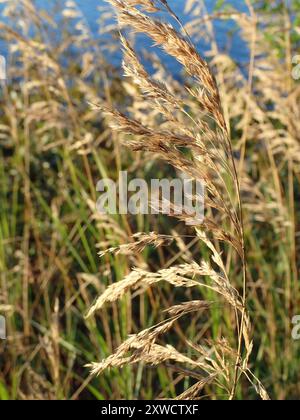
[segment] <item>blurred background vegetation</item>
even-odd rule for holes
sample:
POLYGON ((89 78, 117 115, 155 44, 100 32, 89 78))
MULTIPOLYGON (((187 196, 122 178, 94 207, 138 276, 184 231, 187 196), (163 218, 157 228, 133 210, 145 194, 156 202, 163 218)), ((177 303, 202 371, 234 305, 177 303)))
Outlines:
MULTIPOLYGON (((150 178, 163 176, 168 169, 157 160, 149 160, 146 154, 130 152, 120 144, 119 135, 107 127, 101 115, 89 106, 99 98, 120 108, 141 108, 128 81, 123 79, 120 64, 120 48, 111 11, 100 2, 101 10, 96 14, 98 2, 90 2, 88 19, 81 9, 81 1, 54 1, 51 7, 34 0, 1 1, 0 44, 7 58, 8 81, 0 90, 0 313, 6 317, 8 339, 0 342, 0 399, 135 399, 170 398, 176 395, 177 381, 169 365, 151 369, 141 365, 108 371, 98 377, 91 377, 85 364, 106 357, 131 333, 151 325, 155 319, 160 319, 162 302, 167 307, 176 303, 181 292, 166 286, 154 286, 143 296, 129 297, 87 320, 83 317, 96 297, 110 284, 122 279, 135 266, 153 270, 198 258, 205 252, 186 227, 168 219, 139 216, 101 216, 95 210, 97 180, 104 178, 118 179, 119 170, 126 170, 134 177, 150 178), (136 231, 153 231, 167 234, 176 232, 177 239, 172 246, 158 250, 148 249, 140 255, 98 257, 99 250, 126 243, 136 231)), ((250 283, 249 298, 255 344, 252 368, 267 388, 272 399, 300 398, 299 356, 300 344, 291 339, 291 318, 300 312, 299 269, 300 138, 299 83, 292 78, 293 58, 299 51, 300 5, 298 1, 243 1, 236 2, 226 1, 209 2, 209 19, 203 19, 207 12, 199 0, 193 9, 181 2, 176 3, 192 36, 199 42, 205 40, 205 51, 216 73, 243 181, 243 196, 246 212, 246 229, 250 283), (226 42, 219 46, 218 26, 208 25, 215 20, 226 33, 226 42), (242 50, 231 50, 235 44, 242 50)), ((187 325, 178 325, 170 340, 176 348, 178 338, 184 334, 192 341, 232 335, 229 316, 218 307, 213 307, 207 315, 196 316, 187 325)), ((183 74, 170 74, 167 68, 158 64, 157 54, 144 54, 154 72, 159 73, 176 86, 183 74)), ((245 394, 241 383, 238 398, 255 398, 255 391, 245 394)), ((238 267, 231 267, 237 286, 241 284, 238 267)), ((185 298, 192 299, 195 292, 185 292, 185 298)), ((143 42, 137 46, 143 54, 143 42)), ((182 387, 190 385, 187 377, 182 387)))

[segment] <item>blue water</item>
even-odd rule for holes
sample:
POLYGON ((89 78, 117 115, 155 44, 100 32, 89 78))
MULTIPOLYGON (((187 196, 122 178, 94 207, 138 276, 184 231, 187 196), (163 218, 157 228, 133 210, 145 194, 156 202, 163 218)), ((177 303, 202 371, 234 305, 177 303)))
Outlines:
MULTIPOLYGON (((216 38, 220 50, 228 50, 233 59, 242 64, 248 62, 249 54, 247 47, 240 37, 233 21, 218 20, 214 23, 216 38)), ((105 5, 107 8, 107 3, 102 0, 74 0, 80 10, 86 19, 91 31, 95 36, 100 38, 99 31, 99 26, 98 19, 100 18, 101 8, 105 5)), ((183 23, 188 22, 190 17, 184 14, 184 5, 187 0, 169 0, 169 4, 183 23)), ((225 5, 231 5, 241 12, 247 12, 247 8, 245 4, 244 0, 225 0, 225 5)), ((53 8, 54 1, 44 0, 35 0, 39 7, 48 11, 53 8)), ((141 35, 138 39, 138 47, 141 49, 145 48, 149 49, 149 40, 141 35)), ((206 6, 209 13, 213 11, 216 0, 206 0, 206 6)), ((169 66, 174 73, 180 72, 180 67, 169 59, 169 66)), ((207 50, 207 46, 204 41, 199 41, 197 47, 204 54, 207 50)), ((119 50, 111 59, 115 64, 119 62, 122 57, 119 50)), ((0 43, 0 54, 5 55, 5 46, 0 43)), ((57 0, 58 4, 64 4, 63 0, 57 0)), ((0 14, 3 7, 0 3, 0 14)), ((166 62, 166 56, 163 62, 166 62)))

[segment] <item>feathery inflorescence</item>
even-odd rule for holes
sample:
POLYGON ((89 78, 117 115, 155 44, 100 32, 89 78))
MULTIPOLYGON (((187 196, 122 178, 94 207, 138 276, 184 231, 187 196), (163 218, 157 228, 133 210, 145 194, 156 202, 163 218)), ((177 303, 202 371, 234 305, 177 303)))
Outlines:
MULTIPOLYGON (((202 379, 178 398, 197 398, 204 386, 213 382, 218 386, 220 377, 224 378, 229 398, 234 399, 240 375, 248 371, 248 363, 252 348, 250 333, 250 322, 246 307, 247 279, 242 205, 240 195, 240 187, 229 134, 223 113, 218 87, 214 76, 207 62, 200 56, 185 32, 182 36, 170 23, 166 24, 143 12, 154 12, 163 5, 178 24, 178 19, 166 2, 109 0, 115 9, 120 27, 130 29, 136 33, 144 33, 154 41, 164 52, 177 60, 183 67, 191 82, 182 88, 180 94, 166 84, 154 79, 141 63, 136 53, 124 34, 120 37, 124 52, 123 65, 126 77, 130 79, 153 112, 159 116, 163 128, 145 123, 101 103, 93 106, 97 109, 101 109, 112 127, 127 135, 123 142, 135 151, 142 151, 156 155, 177 169, 183 171, 193 179, 205 181, 207 192, 206 206, 210 209, 203 223, 195 227, 195 233, 209 251, 210 257, 199 264, 195 262, 150 273, 136 268, 122 281, 112 284, 95 302, 87 315, 90 316, 105 305, 120 299, 129 291, 144 290, 159 282, 164 281, 175 287, 192 288, 207 288, 220 295, 231 308, 236 319, 236 352, 229 345, 222 358, 219 354, 221 343, 211 343, 213 357, 208 359, 212 362, 208 366, 200 364, 205 373, 202 379), (223 259, 220 242, 225 250, 235 250, 241 260, 243 283, 241 296, 230 280, 223 259), (186 157, 182 148, 190 149, 191 157, 186 157), (198 108, 198 115, 193 111, 198 108)), ((162 347, 157 344, 181 318, 202 310, 209 311, 209 302, 192 301, 166 309, 172 317, 163 321, 156 326, 131 337, 120 346, 114 354, 104 361, 92 365, 92 372, 98 374, 108 367, 118 367, 142 361, 153 365, 172 360, 179 363, 196 364, 185 356, 167 346, 162 347)), ((162 246, 169 238, 153 233, 152 238, 142 237, 137 242, 108 250, 107 252, 120 253, 134 249, 143 250, 147 245, 162 246)), ((264 397, 266 393, 260 391, 260 395, 264 397)), ((186 219, 184 214, 178 218, 186 219)))

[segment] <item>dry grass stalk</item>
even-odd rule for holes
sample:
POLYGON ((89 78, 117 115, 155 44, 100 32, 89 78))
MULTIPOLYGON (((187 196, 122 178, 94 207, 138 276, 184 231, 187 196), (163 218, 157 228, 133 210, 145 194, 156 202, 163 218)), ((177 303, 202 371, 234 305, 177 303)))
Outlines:
MULTIPOLYGON (((196 229, 199 238, 210 250, 217 270, 212 269, 210 263, 203 261, 200 266, 195 263, 151 273, 136 269, 122 281, 109 287, 90 310, 88 316, 108 302, 112 302, 122 297, 128 291, 145 285, 148 287, 163 280, 175 286, 192 287, 201 285, 210 288, 224 297, 236 314, 238 336, 235 362, 226 376, 229 398, 234 399, 240 375, 246 370, 252 349, 250 334, 250 323, 246 308, 247 279, 243 224, 243 212, 241 203, 239 182, 230 139, 224 117, 218 88, 214 77, 206 61, 200 56, 191 42, 180 35, 170 24, 166 24, 149 17, 133 6, 138 5, 145 6, 145 2, 127 2, 120 0, 109 0, 116 10, 120 25, 146 34, 168 54, 176 59, 197 84, 197 88, 186 87, 186 91, 198 101, 202 118, 196 119, 184 109, 183 101, 174 96, 166 86, 153 80, 139 61, 136 54, 124 36, 120 36, 124 51, 124 74, 135 82, 144 97, 165 120, 178 123, 176 131, 160 131, 156 128, 151 128, 117 111, 100 105, 114 128, 133 136, 126 144, 134 150, 143 150, 158 154, 176 168, 184 171, 195 179, 205 179, 209 195, 208 199, 209 205, 225 215, 234 232, 220 228, 214 220, 207 218, 203 225, 196 229), (237 250, 242 262, 243 270, 243 292, 241 297, 230 281, 220 253, 213 243, 216 239, 237 250), (193 127, 188 129, 184 125, 177 117, 170 117, 170 109, 188 118, 193 127), (189 148, 193 155, 193 162, 185 158, 180 150, 182 146, 189 148), (196 276, 208 276, 213 282, 209 285, 198 281, 196 276), (233 194, 229 192, 224 177, 230 178, 234 190, 233 194), (203 230, 208 230, 214 239, 210 240, 203 230), (188 133, 188 136, 178 136, 179 132, 188 133)), ((173 319, 163 322, 161 326, 143 332, 128 340, 110 357, 99 365, 94 365, 92 373, 98 373, 110 366, 119 366, 139 360, 152 361, 162 360, 158 355, 152 359, 153 347, 158 336, 169 330, 177 319, 186 314, 203 308, 203 302, 190 302, 170 309, 173 319), (123 357, 130 348, 134 352, 130 358, 123 357)), ((204 379, 193 387, 183 395, 194 397, 206 383, 204 379)), ((217 370, 211 374, 218 376, 219 370, 212 359, 212 364, 217 370)), ((162 2, 172 14, 167 2, 162 2)))
POLYGON ((167 246, 171 244, 174 240, 173 236, 164 235, 160 235, 154 232, 150 232, 149 234, 141 232, 133 235, 134 242, 127 244, 123 244, 117 247, 113 247, 106 250, 100 252, 99 255, 101 258, 107 254, 122 255, 129 255, 135 253, 141 253, 147 246, 151 246, 157 248, 163 246, 167 246))

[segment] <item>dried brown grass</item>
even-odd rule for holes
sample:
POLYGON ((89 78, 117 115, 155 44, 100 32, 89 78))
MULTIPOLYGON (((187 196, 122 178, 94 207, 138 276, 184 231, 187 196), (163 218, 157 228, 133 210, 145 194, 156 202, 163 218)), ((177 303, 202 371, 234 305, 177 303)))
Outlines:
MULTIPOLYGON (((177 169, 184 171, 195 180, 205 179, 208 193, 207 204, 221 215, 221 219, 211 212, 204 223, 196 227, 195 233, 206 246, 211 255, 199 265, 195 262, 181 266, 161 270, 156 273, 148 273, 142 270, 135 270, 122 281, 112 285, 100 297, 89 311, 88 317, 105 305, 123 297, 130 290, 143 289, 163 280, 176 287, 207 287, 223 297, 236 316, 236 351, 229 346, 224 349, 221 344, 211 342, 211 351, 217 358, 209 358, 210 363, 202 362, 198 365, 206 372, 202 380, 181 395, 181 398, 196 398, 205 385, 212 382, 219 384, 220 377, 224 378, 229 399, 235 398, 238 382, 243 374, 256 385, 258 392, 263 399, 268 399, 267 394, 260 382, 250 373, 248 364, 252 349, 250 320, 247 310, 247 275, 244 236, 243 212, 240 193, 240 184, 228 129, 224 117, 219 91, 214 76, 207 63, 198 53, 189 39, 179 34, 170 23, 166 24, 144 13, 134 6, 140 6, 149 12, 155 12, 154 2, 142 1, 127 2, 120 0, 109 0, 115 9, 120 27, 146 34, 169 55, 176 59, 194 81, 193 87, 186 86, 181 89, 197 102, 200 118, 194 116, 186 110, 184 99, 170 91, 167 86, 154 80, 147 72, 124 35, 120 37, 124 52, 124 74, 133 81, 148 104, 149 108, 161 116, 166 128, 162 130, 144 125, 140 121, 101 104, 97 106, 103 110, 112 128, 117 129, 129 135, 131 140, 126 140, 127 145, 136 151, 145 151, 154 153, 177 169), (235 249, 241 260, 243 283, 241 295, 237 290, 228 276, 222 253, 219 246, 213 244, 223 241, 228 249, 235 249), (190 149, 193 159, 187 159, 181 150, 183 146, 190 149), (225 227, 219 228, 220 219, 225 227), (201 277, 206 278, 204 282, 199 281, 201 277)), ((117 367, 140 362, 155 365, 167 360, 194 365, 193 361, 187 361, 187 356, 166 347, 157 346, 156 341, 167 333, 180 318, 193 312, 210 308, 208 303, 190 301, 167 310, 172 316, 153 327, 131 337, 121 345, 113 355, 100 363, 93 364, 92 373, 98 374, 108 367, 117 367)), ((151 234, 148 243, 159 247, 165 241, 157 234, 151 234)), ((130 244, 122 248, 110 249, 111 253, 134 250, 136 245, 130 244)), ((147 244, 147 239, 137 243, 137 248, 143 249, 147 244)), ((170 16, 174 16, 167 2, 158 2, 169 10, 170 16)))
MULTIPOLYGON (((161 54, 178 55, 185 72, 184 83, 173 78, 153 48, 144 53, 155 71, 150 75, 133 47, 134 39, 125 28, 121 35, 124 54, 124 80, 102 57, 102 45, 96 43, 75 3, 71 0, 62 11, 64 29, 58 44, 51 37, 62 29, 49 13, 41 13, 31 0, 7 0, 6 23, 0 23, 0 33, 10 50, 9 74, 11 78, 1 94, 0 133, 0 312, 7 317, 8 340, 0 343, 0 399, 171 398, 234 398, 256 398, 254 389, 264 399, 269 398, 263 386, 276 399, 299 398, 299 345, 291 340, 291 317, 299 311, 299 193, 300 95, 299 84, 292 79, 291 57, 297 53, 292 37, 293 23, 288 8, 269 14, 257 14, 248 0, 248 15, 230 8, 209 15, 202 0, 189 0, 185 6, 190 18, 184 29, 165 1, 132 1, 114 2, 124 22, 128 19, 135 32, 147 29, 157 44, 163 42, 161 54), (115 178, 116 172, 126 167, 133 174, 170 173, 161 163, 161 159, 197 179, 205 179, 207 186, 205 222, 194 230, 184 227, 185 214, 177 221, 152 218, 130 218, 98 214, 95 210, 95 181, 99 176, 115 178), (214 19, 234 19, 250 51, 249 75, 226 52, 219 50, 213 24, 214 19), (187 32, 195 39, 205 39, 209 45, 209 67, 192 45, 187 32), (145 14, 167 9, 175 27, 159 22, 145 14), (243 286, 243 236, 247 244, 247 288, 243 286), (95 360, 92 377, 81 366, 95 360), (238 189, 242 196, 244 229, 241 222, 238 189), (68 55, 69 48, 79 48, 76 57, 68 55), (244 290, 253 325, 245 309, 244 290), (121 371, 106 369, 115 366, 124 367, 121 371), (106 118, 100 122, 99 107, 106 118), (90 306, 89 319, 82 316, 90 306), (135 230, 156 232, 133 234, 135 230), (264 385, 250 372, 256 372, 264 385), (99 264, 95 243, 101 257, 99 264), (129 146, 127 152, 119 143, 129 146), (147 369, 145 363, 156 367, 147 369)), ((103 49, 114 54, 119 47, 110 36, 103 49)), ((115 24, 101 24, 101 31, 117 33, 115 24)))

